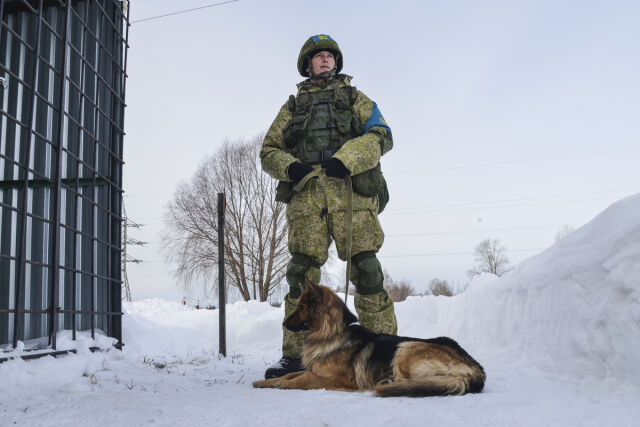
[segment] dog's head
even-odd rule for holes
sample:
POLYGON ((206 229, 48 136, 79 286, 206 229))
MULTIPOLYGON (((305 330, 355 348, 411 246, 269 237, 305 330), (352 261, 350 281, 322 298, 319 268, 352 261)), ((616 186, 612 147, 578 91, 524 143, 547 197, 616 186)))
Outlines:
POLYGON ((294 332, 307 331, 317 331, 321 330, 326 331, 338 329, 342 329, 351 324, 358 321, 357 317, 349 311, 348 307, 344 303, 334 292, 325 286, 316 285, 308 281, 304 284, 300 284, 303 292, 298 300, 297 308, 291 315, 287 317, 283 323, 284 327, 294 332))

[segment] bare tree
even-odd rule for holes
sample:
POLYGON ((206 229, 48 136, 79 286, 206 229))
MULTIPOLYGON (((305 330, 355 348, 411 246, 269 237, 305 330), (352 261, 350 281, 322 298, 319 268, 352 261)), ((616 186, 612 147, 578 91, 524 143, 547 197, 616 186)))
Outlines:
POLYGON ((484 272, 488 272, 500 276, 507 272, 511 269, 508 258, 505 253, 507 249, 503 246, 501 246, 499 240, 495 239, 485 239, 478 244, 474 250, 474 260, 476 264, 473 268, 466 273, 471 278, 484 272))
POLYGON ((411 285, 408 281, 404 280, 397 281, 392 278, 386 269, 383 272, 384 280, 383 285, 389 296, 394 302, 400 302, 406 300, 407 297, 416 294, 415 288, 411 285))
POLYGON ((450 284, 445 280, 434 278, 429 283, 429 287, 427 293, 436 296, 452 296, 453 294, 452 288, 450 284))
POLYGON ((256 299, 264 302, 280 285, 284 277, 288 259, 286 229, 285 206, 275 200, 275 182, 261 171, 258 154, 264 137, 258 136, 248 143, 242 140, 226 141, 220 149, 201 164, 190 182, 180 184, 172 201, 168 204, 165 217, 166 227, 163 234, 163 252, 167 259, 177 265, 175 274, 185 289, 189 290, 196 286, 205 286, 216 292, 218 232, 217 217, 217 193, 222 192, 226 193, 225 240, 225 274, 231 286, 237 289, 244 300, 256 299))

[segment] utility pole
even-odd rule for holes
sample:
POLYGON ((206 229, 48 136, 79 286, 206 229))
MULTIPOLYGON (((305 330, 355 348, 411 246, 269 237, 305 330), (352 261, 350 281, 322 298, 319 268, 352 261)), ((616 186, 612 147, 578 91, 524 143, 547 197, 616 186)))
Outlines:
POLYGON ((219 296, 219 353, 226 357, 226 311, 225 276, 224 271, 225 267, 224 244, 224 230, 225 220, 226 200, 225 193, 218 193, 217 198, 218 226, 218 260, 219 278, 218 282, 219 288, 218 294, 219 296))
POLYGON ((123 197, 122 204, 122 216, 123 214, 122 223, 122 255, 121 262, 123 295, 123 299, 130 302, 132 300, 130 288, 127 271, 127 263, 140 263, 142 260, 131 257, 127 254, 127 246, 130 245, 143 246, 147 243, 128 237, 128 228, 134 228, 139 230, 143 225, 131 221, 127 216, 123 197))

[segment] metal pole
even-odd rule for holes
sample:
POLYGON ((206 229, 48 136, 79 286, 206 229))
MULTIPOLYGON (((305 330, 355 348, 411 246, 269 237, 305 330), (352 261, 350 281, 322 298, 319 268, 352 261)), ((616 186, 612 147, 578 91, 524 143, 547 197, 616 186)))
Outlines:
MULTIPOLYGON (((111 169, 111 180, 117 185, 116 194, 111 194, 113 200, 111 205, 115 210, 118 216, 117 222, 114 222, 112 229, 112 239, 120 250, 113 255, 113 260, 111 277, 115 279, 117 286, 113 286, 114 282, 112 283, 109 301, 111 312, 122 313, 122 273, 121 268, 122 256, 121 249, 123 244, 121 231, 124 226, 122 219, 122 202, 123 198, 122 181, 122 156, 123 145, 122 134, 114 143, 112 149, 117 158, 112 162, 111 169)), ((110 334, 108 335, 117 339, 116 348, 121 349, 123 345, 122 338, 122 315, 110 315, 110 334)))
POLYGON ((226 302, 225 289, 225 280, 224 269, 225 265, 224 260, 224 228, 225 220, 224 216, 226 206, 225 193, 218 193, 217 205, 218 207, 218 258, 219 280, 219 353, 226 357, 226 310, 225 306, 226 302))
POLYGON ((65 263, 60 252, 60 246, 61 234, 60 230, 62 221, 61 197, 62 187, 62 177, 63 145, 65 130, 64 120, 65 114, 66 92, 68 88, 67 79, 69 75, 69 44, 71 24, 71 1, 67 1, 65 7, 64 31, 62 52, 61 91, 59 107, 58 140, 56 158, 56 167, 55 178, 56 182, 54 200, 54 208, 53 212, 54 216, 53 225, 54 229, 52 243, 52 257, 53 265, 51 269, 51 309, 50 338, 52 349, 56 351, 56 333, 58 329, 58 311, 60 279, 61 264, 65 263))
MULTIPOLYGON (((19 331, 19 323, 21 307, 24 302, 26 286, 26 255, 25 250, 26 246, 28 217, 27 213, 28 207, 28 187, 29 165, 33 132, 35 111, 35 101, 38 88, 39 62, 38 56, 40 52, 40 34, 42 19, 42 0, 39 1, 36 31, 36 40, 34 56, 33 73, 31 102, 29 111, 30 115, 28 120, 29 132, 26 144, 25 150, 24 181, 22 185, 21 222, 20 232, 21 236, 17 237, 18 241, 17 254, 17 265, 15 305, 14 325, 13 348, 17 346, 19 331)), ((25 318, 22 328, 24 339, 27 335, 25 318)))
MULTIPOLYGON (((2 27, 2 23, 4 4, 4 0, 0 0, 0 46, 2 43, 1 44, 2 27)), ((2 79, 5 81, 0 81, 0 89, 4 88, 2 83, 7 83, 6 80, 2 79)))

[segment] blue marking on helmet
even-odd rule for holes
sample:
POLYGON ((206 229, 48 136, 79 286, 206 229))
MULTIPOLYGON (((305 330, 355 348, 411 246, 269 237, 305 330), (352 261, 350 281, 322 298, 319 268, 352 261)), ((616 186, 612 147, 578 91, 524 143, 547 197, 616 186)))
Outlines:
POLYGON ((368 132, 371 128, 376 127, 380 127, 386 130, 391 134, 391 130, 390 128, 381 114, 376 104, 374 103, 372 112, 370 116, 366 122, 364 128, 364 133, 368 132))
POLYGON ((313 42, 324 41, 331 41, 333 40, 329 35, 322 34, 313 36, 312 37, 313 42))

